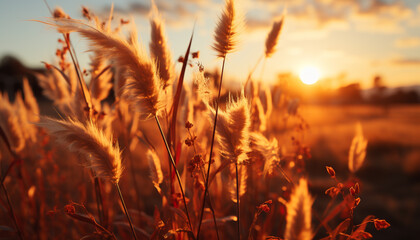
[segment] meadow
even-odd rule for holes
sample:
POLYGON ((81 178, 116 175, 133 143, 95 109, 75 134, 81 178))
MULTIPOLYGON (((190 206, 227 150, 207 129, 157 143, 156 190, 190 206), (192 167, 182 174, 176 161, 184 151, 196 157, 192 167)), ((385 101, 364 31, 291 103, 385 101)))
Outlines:
MULTIPOLYGON (((225 62, 236 48, 240 25, 233 0, 227 0, 221 10, 218 23, 215 27, 213 48, 221 63, 220 75, 208 75, 199 59, 199 52, 190 52, 194 32, 186 45, 185 54, 176 61, 167 45, 163 20, 155 7, 150 18, 151 30, 150 55, 140 43, 135 26, 123 19, 114 19, 112 11, 107 19, 101 19, 85 7, 82 11, 84 19, 72 19, 59 7, 52 12, 52 18, 36 21, 56 29, 60 46, 56 51, 57 60, 53 63, 44 63, 47 72, 36 76, 48 102, 36 100, 27 80, 23 80, 23 92, 10 96, 4 92, 0 96, 1 202, 0 234, 3 239, 299 239, 392 239, 412 236, 419 211, 414 195, 419 167, 418 119, 420 114, 417 106, 380 107, 364 105, 331 106, 300 104, 286 94, 277 95, 253 76, 252 68, 242 88, 230 91, 222 86, 225 62), (77 33, 90 44, 91 66, 79 66, 71 39, 77 33), (182 68, 178 73, 173 68, 177 64, 182 68), (187 67, 193 74, 185 74, 187 67)), ((266 35, 263 57, 267 61, 274 54, 285 16, 283 16, 266 35)))

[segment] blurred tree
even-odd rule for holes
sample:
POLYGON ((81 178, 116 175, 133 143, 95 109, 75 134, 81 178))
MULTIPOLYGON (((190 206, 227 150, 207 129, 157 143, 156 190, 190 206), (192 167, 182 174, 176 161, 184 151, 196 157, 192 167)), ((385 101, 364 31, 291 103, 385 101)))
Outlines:
POLYGON ((339 103, 352 104, 356 103, 360 103, 362 102, 362 98, 361 91, 360 83, 353 83, 346 86, 338 88, 338 95, 337 100, 339 103))

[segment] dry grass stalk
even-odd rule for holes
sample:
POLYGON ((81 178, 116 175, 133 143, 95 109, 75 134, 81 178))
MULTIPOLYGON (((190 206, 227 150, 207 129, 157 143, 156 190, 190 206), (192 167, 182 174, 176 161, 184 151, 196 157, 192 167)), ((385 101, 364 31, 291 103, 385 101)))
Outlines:
POLYGON ((47 75, 37 74, 37 79, 39 84, 43 90, 43 95, 45 96, 54 102, 54 104, 58 105, 65 102, 69 101, 70 93, 68 84, 62 75, 58 71, 57 69, 53 68, 47 72, 47 75))
POLYGON ((156 69, 154 62, 150 59, 142 48, 136 48, 129 44, 119 36, 115 34, 105 32, 92 26, 86 24, 80 21, 69 19, 56 19, 55 22, 45 22, 55 27, 62 32, 71 32, 75 31, 79 33, 90 41, 90 49, 101 54, 100 56, 114 61, 116 67, 125 70, 119 73, 124 77, 126 82, 122 93, 131 101, 142 114, 142 118, 146 119, 155 116, 162 109, 161 90, 159 77, 157 76, 156 69))
POLYGON ((149 46, 150 50, 151 56, 156 62, 160 78, 161 78, 161 84, 163 89, 170 85, 172 81, 174 76, 174 72, 173 65, 171 58, 172 58, 169 48, 167 44, 167 40, 164 33, 164 24, 158 11, 156 6, 153 1, 152 10, 150 19, 151 29, 151 41, 149 46))
POLYGON ((264 163, 263 176, 268 176, 273 174, 274 172, 275 167, 279 164, 280 160, 278 154, 278 150, 279 148, 277 139, 273 138, 273 139, 269 141, 265 136, 260 133, 256 132, 252 132, 250 135, 250 140, 251 144, 250 144, 252 151, 257 153, 264 157, 264 163))
POLYGON ((268 35, 267 36, 265 44, 265 57, 268 58, 272 56, 276 50, 276 44, 277 46, 279 36, 283 25, 284 19, 284 14, 279 21, 275 21, 272 26, 272 28, 268 35))
POLYGON ((159 186, 159 184, 163 182, 163 174, 162 172, 160 160, 155 151, 149 149, 147 153, 147 157, 150 171, 150 176, 155 188, 156 188, 159 193, 161 192, 161 190, 159 186))
POLYGON ((0 127, 4 133, 10 146, 13 151, 18 152, 22 150, 25 146, 25 139, 22 130, 21 126, 19 124, 19 119, 9 101, 7 94, 2 95, 0 92, 0 127))
POLYGON ((348 166, 350 171, 353 173, 357 171, 362 165, 365 159, 366 155, 366 150, 368 141, 364 138, 361 124, 359 121, 356 125, 356 133, 352 141, 352 143, 349 152, 348 166))
MULTIPOLYGON (((238 196, 239 194, 239 199, 246 193, 247 189, 247 182, 248 176, 247 169, 247 165, 239 165, 238 168, 238 173, 239 177, 238 181, 239 185, 239 189, 238 196)), ((230 180, 229 189, 231 200, 235 203, 237 203, 237 192, 236 194, 237 189, 235 175, 235 170, 236 172, 235 165, 230 165, 232 176, 230 180)))
POLYGON ((254 131, 266 132, 267 121, 263 106, 259 97, 255 96, 252 100, 252 104, 251 111, 252 115, 251 120, 251 129, 254 131))
MULTIPOLYGON (((242 94, 236 101, 230 100, 227 105, 225 111, 220 110, 217 126, 217 137, 220 148, 220 153, 223 159, 240 164, 242 164, 247 158, 246 153, 250 151, 249 144, 250 116, 250 112, 247 99, 242 94)), ((215 111, 211 108, 211 118, 214 118, 215 111)))
POLYGON ((39 120, 39 107, 36 99, 34 95, 31 87, 26 77, 23 81, 23 86, 24 100, 26 108, 29 112, 28 120, 32 122, 38 122, 39 120))
POLYGON ((235 7, 234 0, 225 0, 225 8, 222 13, 222 14, 219 18, 219 22, 217 23, 217 27, 215 31, 214 37, 215 41, 214 45, 211 47, 217 52, 217 56, 223 58, 229 53, 235 50, 237 43, 237 38, 240 31, 242 21, 241 20, 238 15, 237 10, 235 7))
POLYGON ((92 169, 96 175, 96 176, 110 181, 117 184, 123 172, 121 157, 121 153, 118 145, 113 145, 112 137, 106 136, 91 120, 84 124, 70 119, 66 121, 62 120, 57 120, 49 118, 43 118, 38 125, 47 129, 51 135, 55 136, 58 142, 68 147, 70 151, 77 153, 86 161, 87 167, 92 169))
POLYGON ((194 78, 194 82, 197 86, 197 95, 196 97, 199 101, 201 99, 202 102, 207 105, 210 103, 211 93, 211 91, 209 87, 209 79, 204 76, 204 72, 195 72, 194 75, 193 80, 194 78))
POLYGON ((284 236, 285 240, 309 240, 312 238, 311 223, 311 209, 313 201, 309 193, 306 179, 300 179, 299 183, 294 189, 289 201, 286 206, 287 210, 285 235, 284 236))
POLYGON ((104 100, 108 95, 113 86, 112 81, 111 83, 112 78, 112 74, 104 59, 96 53, 91 59, 91 80, 89 85, 89 89, 93 98, 98 101, 104 100))
POLYGON ((36 130, 35 132, 33 125, 29 121, 27 108, 26 107, 24 101, 20 92, 18 92, 15 96, 15 100, 13 104, 13 107, 18 118, 18 122, 19 126, 22 130, 22 135, 26 141, 36 142, 36 130))

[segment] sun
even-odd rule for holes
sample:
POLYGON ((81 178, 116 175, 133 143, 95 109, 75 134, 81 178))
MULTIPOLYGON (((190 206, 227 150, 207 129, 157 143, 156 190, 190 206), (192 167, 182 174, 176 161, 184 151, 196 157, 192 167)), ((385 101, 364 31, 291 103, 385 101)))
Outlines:
POLYGON ((308 85, 310 85, 315 83, 319 80, 320 74, 319 69, 315 67, 311 66, 304 66, 299 72, 299 76, 302 82, 308 85))

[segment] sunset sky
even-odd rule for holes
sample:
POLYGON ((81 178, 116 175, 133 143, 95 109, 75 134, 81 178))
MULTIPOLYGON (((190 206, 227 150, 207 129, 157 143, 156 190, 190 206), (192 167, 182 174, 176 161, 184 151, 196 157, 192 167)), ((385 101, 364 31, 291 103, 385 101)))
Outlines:
MULTIPOLYGON (((267 60, 264 69, 263 79, 269 82, 274 80, 279 72, 291 72, 297 76, 301 68, 309 65, 318 68, 322 78, 332 78, 325 83, 332 87, 359 81, 363 87, 371 87, 373 75, 380 74, 388 86, 420 85, 420 2, 416 0, 267 0, 237 0, 237 4, 243 11, 246 25, 241 38, 241 43, 238 51, 228 56, 226 75, 242 83, 263 52, 265 39, 273 21, 279 18, 286 7, 287 13, 277 50, 273 57, 267 60)), ((25 20, 36 19, 41 20, 49 15, 48 9, 42 0, 28 0, 8 1, 2 0, 0 4, 0 57, 9 54, 16 56, 29 66, 40 66, 41 61, 52 62, 57 45, 57 40, 60 35, 53 30, 39 23, 25 20)), ((174 61, 185 52, 194 23, 196 21, 195 33, 192 47, 192 51, 200 50, 200 60, 207 69, 211 70, 222 64, 211 47, 213 40, 213 32, 224 4, 223 0, 155 0, 166 22, 166 30, 174 61)), ((135 19, 141 41, 148 48, 150 29, 148 21, 149 0, 84 1, 48 0, 50 7, 60 6, 73 18, 81 18, 81 5, 86 6, 99 15, 105 16, 109 11, 111 3, 115 4, 116 18, 135 19)), ((74 43, 83 66, 88 67, 88 60, 85 41, 74 37, 74 43)), ((254 75, 261 76, 261 64, 254 75)))

